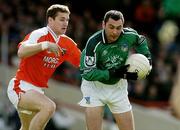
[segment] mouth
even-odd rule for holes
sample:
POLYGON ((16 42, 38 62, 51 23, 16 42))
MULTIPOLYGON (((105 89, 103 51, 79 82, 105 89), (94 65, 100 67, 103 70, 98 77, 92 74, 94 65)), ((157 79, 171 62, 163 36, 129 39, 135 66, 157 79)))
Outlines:
POLYGON ((66 30, 68 28, 61 28, 62 30, 66 30))
POLYGON ((114 35, 110 36, 113 38, 111 39, 116 39, 118 37, 114 35))

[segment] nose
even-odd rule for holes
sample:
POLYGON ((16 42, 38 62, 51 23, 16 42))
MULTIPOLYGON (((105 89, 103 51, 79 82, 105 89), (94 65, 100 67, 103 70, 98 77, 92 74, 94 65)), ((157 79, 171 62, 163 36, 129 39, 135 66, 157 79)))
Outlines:
POLYGON ((64 20, 64 25, 68 25, 69 21, 70 20, 66 20, 65 22, 64 20))
POLYGON ((63 27, 67 27, 68 25, 67 21, 66 23, 65 21, 63 24, 63 27))
POLYGON ((118 33, 119 32, 115 29, 114 28, 112 32, 114 34, 112 35, 117 35, 118 33))

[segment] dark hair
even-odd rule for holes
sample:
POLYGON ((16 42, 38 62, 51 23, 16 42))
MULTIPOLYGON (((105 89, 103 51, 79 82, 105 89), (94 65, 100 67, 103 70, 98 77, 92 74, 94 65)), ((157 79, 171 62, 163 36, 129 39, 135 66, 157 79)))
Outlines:
POLYGON ((123 14, 119 11, 115 10, 111 10, 107 12, 106 13, 104 16, 104 20, 105 24, 109 19, 109 18, 113 18, 112 19, 117 21, 117 20, 121 19, 124 24, 124 18, 123 14))
POLYGON ((68 6, 64 5, 56 4, 52 5, 47 9, 46 15, 46 19, 50 18, 48 17, 52 17, 54 20, 55 18, 56 17, 58 12, 67 13, 71 14, 70 13, 68 6))

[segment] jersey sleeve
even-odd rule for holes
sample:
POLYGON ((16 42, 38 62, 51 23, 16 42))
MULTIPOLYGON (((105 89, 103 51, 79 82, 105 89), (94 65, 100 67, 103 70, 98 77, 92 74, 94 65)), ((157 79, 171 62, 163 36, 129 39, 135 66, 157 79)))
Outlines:
POLYGON ((89 40, 87 44, 85 49, 83 51, 81 57, 81 61, 80 68, 81 76, 85 79, 89 81, 97 81, 108 80, 109 78, 109 74, 108 70, 102 70, 97 67, 97 55, 95 51, 96 44, 92 44, 90 43, 94 41, 93 40, 89 40))
POLYGON ((27 34, 23 40, 24 41, 22 41, 18 44, 18 48, 23 44, 37 44, 38 39, 45 34, 39 31, 40 30, 36 30, 32 32, 28 34, 27 34))
POLYGON ((151 59, 151 54, 149 50, 147 41, 145 37, 146 36, 140 35, 138 34, 137 31, 131 28, 125 28, 123 29, 124 33, 128 35, 129 42, 132 42, 134 48, 135 45, 135 49, 137 53, 140 53, 144 55, 149 59, 151 59))
POLYGON ((79 67, 80 65, 80 60, 81 52, 79 48, 78 48, 76 43, 71 39, 69 38, 66 42, 67 45, 69 49, 69 51, 66 61, 67 61, 76 67, 79 67))
POLYGON ((142 54, 146 56, 150 61, 151 59, 151 55, 150 51, 148 47, 148 43, 145 37, 146 36, 140 35, 137 36, 136 50, 137 52, 142 54))

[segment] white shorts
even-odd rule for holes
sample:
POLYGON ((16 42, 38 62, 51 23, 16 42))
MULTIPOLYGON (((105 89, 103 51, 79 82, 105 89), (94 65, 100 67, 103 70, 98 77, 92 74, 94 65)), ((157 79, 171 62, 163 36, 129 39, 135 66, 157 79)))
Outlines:
POLYGON ((94 107, 107 105, 112 113, 123 113, 131 110, 132 108, 132 107, 129 101, 128 96, 127 85, 128 87, 127 80, 122 79, 117 83, 113 85, 110 85, 104 84, 98 81, 88 81, 84 79, 82 81, 81 87, 81 91, 83 95, 83 99, 79 102, 80 106, 87 107, 94 107))
POLYGON ((11 102, 15 107, 17 109, 18 104, 20 97, 21 94, 24 93, 29 90, 34 90, 39 92, 43 94, 44 94, 44 93, 43 89, 42 89, 31 84, 25 81, 21 80, 19 82, 16 78, 12 78, 14 79, 11 79, 8 86, 7 93, 8 97, 11 102))

